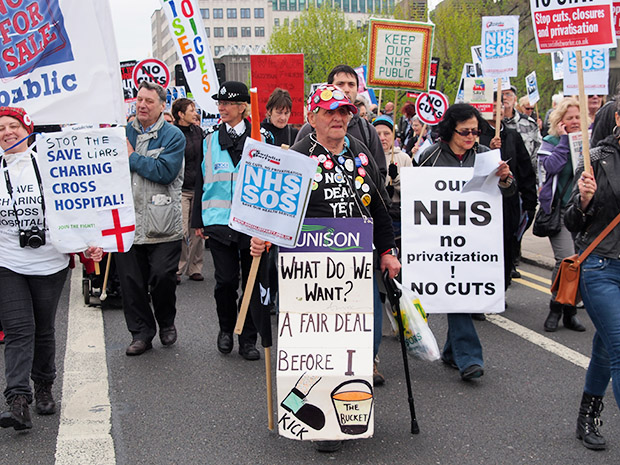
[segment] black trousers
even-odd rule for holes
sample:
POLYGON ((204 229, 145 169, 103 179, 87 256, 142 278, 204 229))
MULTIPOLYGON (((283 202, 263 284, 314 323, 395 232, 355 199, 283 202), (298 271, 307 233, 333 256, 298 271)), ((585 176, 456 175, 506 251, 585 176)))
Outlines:
MULTIPOLYGON (((209 245, 213 260, 216 284, 214 293, 220 328, 221 332, 233 333, 241 300, 238 295, 239 282, 241 277, 243 290, 245 287, 252 261, 249 248, 240 248, 237 242, 232 242, 228 245, 210 237, 209 245)), ((242 333, 239 337, 240 344, 247 342, 255 344, 257 339, 257 331, 251 316, 252 312, 248 311, 242 333)))
POLYGON ((115 254, 115 258, 121 287, 124 312, 127 326, 134 339, 138 339, 150 342, 157 333, 157 324, 161 328, 171 327, 174 323, 176 314, 176 273, 181 252, 181 240, 154 244, 134 244, 128 252, 115 254))

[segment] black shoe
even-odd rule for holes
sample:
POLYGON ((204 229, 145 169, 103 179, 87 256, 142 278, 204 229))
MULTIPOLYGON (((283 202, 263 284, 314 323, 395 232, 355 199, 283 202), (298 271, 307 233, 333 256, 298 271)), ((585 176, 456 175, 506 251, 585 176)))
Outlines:
POLYGON ((378 370, 377 362, 373 363, 373 386, 381 386, 385 384, 385 379, 384 375, 378 370))
POLYGON ((341 449, 342 445, 342 441, 315 441, 314 443, 316 451, 328 453, 331 452, 335 452, 341 449))
POLYGON ((585 327, 579 320, 576 315, 577 311, 576 307, 567 305, 563 305, 563 323, 565 328, 575 331, 580 332, 586 331, 585 327))
POLYGON ((166 328, 160 328, 159 335, 161 343, 165 346, 169 346, 173 344, 177 341, 177 333, 176 329, 174 325, 166 328))
POLYGON ((176 284, 179 285, 181 284, 182 279, 181 275, 178 275, 177 273, 176 278, 176 284))
POLYGON ((592 450, 604 450, 606 447, 606 442, 604 438, 599 432, 598 427, 603 425, 600 419, 600 415, 603 409, 603 397, 590 395, 584 392, 582 398, 577 422, 576 435, 577 439, 581 440, 585 447, 592 450))
POLYGON ((32 424, 28 402, 24 395, 18 395, 11 401, 9 410, 0 414, 0 427, 5 428, 13 427, 14 429, 18 431, 32 428, 32 424))
POLYGON ((52 390, 53 382, 51 381, 34 382, 35 400, 35 410, 40 415, 50 415, 56 413, 56 404, 52 395, 52 390))
POLYGON ((474 313, 472 314, 471 315, 472 319, 478 321, 486 321, 486 315, 483 313, 474 313))
POLYGON ((550 311, 544 323, 544 330, 548 332, 555 332, 558 327, 559 321, 562 315, 562 304, 559 303, 551 299, 550 304, 550 311))
POLYGON ((443 355, 441 357, 441 361, 445 364, 451 368, 459 370, 458 369, 458 367, 456 363, 452 360, 447 358, 443 355))
POLYGON ((255 361, 260 359, 260 352, 256 349, 255 344, 249 343, 241 343, 239 349, 239 354, 245 359, 251 361, 255 361))
POLYGON ((461 376, 462 380, 466 381, 478 378, 482 376, 483 376, 484 372, 483 368, 479 365, 475 364, 466 368, 461 374, 461 376))
POLYGON ((152 344, 153 343, 137 339, 132 341, 132 343, 127 347, 126 352, 126 356, 136 356, 141 355, 148 350, 152 349, 152 344))
POLYGON ((517 279, 522 277, 520 272, 513 268, 510 273, 510 277, 513 279, 517 279))
POLYGON ((220 331, 218 335, 217 342, 217 347, 220 352, 224 354, 228 354, 232 351, 233 347, 233 338, 232 333, 228 333, 220 331))
POLYGON ((204 281, 204 278, 202 274, 200 273, 192 273, 194 274, 190 275, 189 279, 193 281, 204 281))

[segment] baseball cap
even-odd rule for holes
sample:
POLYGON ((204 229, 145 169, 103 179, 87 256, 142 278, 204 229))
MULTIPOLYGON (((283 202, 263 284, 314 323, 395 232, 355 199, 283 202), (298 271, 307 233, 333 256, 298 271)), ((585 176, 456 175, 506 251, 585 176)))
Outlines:
POLYGON ((355 115, 358 111, 357 107, 352 103, 350 101, 343 91, 331 84, 326 84, 318 87, 308 100, 308 112, 316 112, 320 108, 327 110, 334 110, 340 107, 344 106, 348 107, 349 111, 355 115))

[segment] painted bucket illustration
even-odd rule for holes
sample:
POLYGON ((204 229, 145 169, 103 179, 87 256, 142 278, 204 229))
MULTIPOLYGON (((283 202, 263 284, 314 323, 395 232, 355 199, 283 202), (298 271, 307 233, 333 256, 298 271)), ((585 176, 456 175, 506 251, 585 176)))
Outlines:
POLYGON ((331 396, 338 422, 342 432, 346 434, 357 435, 365 433, 368 429, 374 399, 372 387, 366 380, 350 380, 342 383, 332 391, 331 396))

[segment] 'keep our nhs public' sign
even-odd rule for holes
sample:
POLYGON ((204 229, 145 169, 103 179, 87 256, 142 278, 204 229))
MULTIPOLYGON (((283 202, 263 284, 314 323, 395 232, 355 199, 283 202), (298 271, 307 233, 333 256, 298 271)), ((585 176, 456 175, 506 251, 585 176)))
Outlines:
POLYGON ((64 26, 64 19, 57 0, 0 0, 0 39, 1 43, 0 78, 5 79, 18 77, 31 72, 38 67, 73 61, 73 55, 70 42, 64 26))

